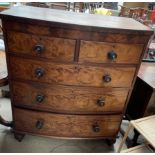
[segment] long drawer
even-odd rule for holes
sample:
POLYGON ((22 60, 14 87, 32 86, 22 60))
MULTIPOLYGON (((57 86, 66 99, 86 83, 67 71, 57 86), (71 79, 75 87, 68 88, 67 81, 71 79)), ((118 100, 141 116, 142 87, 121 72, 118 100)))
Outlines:
POLYGON ((51 37, 47 37, 39 35, 35 35, 18 32, 10 31, 8 31, 8 37, 7 35, 8 41, 8 50, 14 53, 25 54, 36 57, 42 58, 46 58, 55 60, 60 61, 73 61, 74 57, 75 44, 76 42, 75 40, 59 38, 51 37))
POLYGON ((102 63, 116 63, 133 64, 138 64, 143 50, 143 44, 131 44, 113 43, 102 42, 84 41, 82 39, 80 46, 79 62, 83 62, 102 63))
POLYGON ((121 119, 121 115, 95 115, 97 116, 91 115, 69 115, 55 114, 42 112, 38 112, 14 108, 14 129, 19 131, 33 133, 31 134, 36 134, 52 136, 61 137, 89 138, 106 137, 112 137, 116 135, 118 131, 121 119))
POLYGON ((136 68, 132 67, 116 67, 106 66, 104 67, 88 66, 72 64, 62 64, 49 62, 33 60, 15 57, 14 56, 10 56, 10 61, 11 67, 10 65, 11 76, 14 78, 18 78, 22 79, 35 81, 40 82, 52 83, 68 85, 90 86, 103 87, 130 87, 132 83, 136 68))
POLYGON ((128 92, 128 90, 126 89, 109 89, 111 90, 103 89, 93 89, 75 87, 67 86, 55 86, 51 85, 34 83, 28 84, 28 83, 12 81, 12 92, 14 97, 13 100, 14 104, 22 107, 25 106, 29 108, 35 109, 38 110, 43 110, 55 112, 72 113, 82 113, 86 114, 91 113, 115 112, 120 113, 122 112, 124 107, 128 92))

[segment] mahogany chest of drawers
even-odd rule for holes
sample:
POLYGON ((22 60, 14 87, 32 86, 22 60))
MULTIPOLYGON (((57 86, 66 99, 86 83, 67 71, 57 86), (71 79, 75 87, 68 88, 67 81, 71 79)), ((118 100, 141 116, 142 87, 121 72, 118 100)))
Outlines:
POLYGON ((2 12, 0 16, 2 20, 7 57, 7 62, 13 114, 13 128, 16 139, 21 140, 25 133, 37 135, 66 138, 105 139, 115 140, 118 133, 124 112, 126 108, 143 54, 148 43, 149 39, 153 32, 149 28, 130 18, 94 15, 55 10, 49 9, 24 6, 19 6, 2 12))

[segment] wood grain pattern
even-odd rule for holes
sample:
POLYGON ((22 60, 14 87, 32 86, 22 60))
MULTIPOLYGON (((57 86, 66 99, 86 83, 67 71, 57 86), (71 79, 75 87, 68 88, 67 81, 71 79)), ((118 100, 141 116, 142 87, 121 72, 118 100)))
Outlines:
POLYGON ((55 24, 51 24, 48 26, 44 26, 36 24, 23 23, 18 21, 18 22, 7 20, 6 20, 4 24, 8 31, 16 31, 33 34, 38 35, 43 35, 47 36, 60 38, 77 39, 81 40, 98 41, 103 42, 122 43, 132 43, 143 44, 149 41, 150 36, 145 35, 133 34, 132 33, 124 34, 117 31, 118 32, 111 31, 111 29, 107 29, 105 32, 104 29, 102 29, 100 31, 96 31, 88 30, 88 28, 84 30, 80 29, 81 30, 77 29, 65 28, 66 29, 59 27, 53 25, 55 24))
POLYGON ((135 69, 134 67, 102 67, 88 66, 68 64, 51 63, 27 59, 20 58, 11 56, 10 58, 10 62, 11 66, 10 66, 12 78, 17 78, 26 80, 30 80, 39 82, 52 83, 68 85, 90 86, 103 87, 129 87, 131 86, 133 77, 134 77, 135 69), (44 75, 42 77, 38 78, 35 73, 37 69, 40 69, 44 71, 44 75), (105 82, 102 77, 106 75, 110 76, 112 80, 109 82, 105 82))
POLYGON ((99 42, 85 41, 81 41, 80 52, 79 61, 82 62, 108 63, 116 63, 135 64, 139 63, 139 60, 143 49, 143 45, 141 44, 125 44, 113 43, 99 42), (111 51, 115 52, 117 54, 117 58, 113 61, 108 59, 108 52, 112 52, 111 51))
POLYGON ((57 61, 61 60, 66 61, 73 61, 74 56, 75 44, 75 40, 66 39, 49 37, 32 35, 27 34, 18 32, 10 31, 9 31, 7 35, 8 37, 8 47, 9 51, 19 53, 26 54, 32 56, 51 59, 56 59, 57 61), (41 45, 45 48, 44 49, 41 53, 37 53, 34 49, 36 45, 41 45))
POLYGON ((15 105, 21 106, 26 106, 30 108, 54 112, 73 113, 71 114, 78 113, 85 113, 83 114, 91 113, 95 113, 112 112, 116 112, 120 113, 123 110, 125 102, 127 97, 128 91, 127 89, 114 89, 110 91, 106 89, 95 89, 91 90, 87 88, 72 87, 66 86, 56 86, 43 84, 33 83, 29 84, 22 82, 18 82, 14 81, 13 84, 12 92, 14 97, 13 101, 15 105), (45 96, 42 102, 40 103, 36 101, 36 97, 39 95, 45 96), (101 99, 105 101, 105 103, 103 106, 99 105, 98 100, 101 99))
POLYGON ((98 139, 105 138, 114 139, 118 133, 122 118, 129 99, 138 70, 141 59, 147 44, 153 31, 133 19, 95 15, 82 14, 41 8, 21 6, 12 8, 4 12, 0 13, 0 18, 2 18, 2 22, 6 47, 9 81, 13 114, 13 120, 14 124, 13 128, 16 133, 30 133, 36 135, 41 135, 54 137, 77 138, 87 138, 98 139), (116 50, 118 56, 116 62, 110 62, 106 60, 107 50, 116 50), (32 49, 34 45, 40 43, 46 46, 43 54, 35 55, 32 49), (102 99, 99 108, 96 103, 98 98, 102 99), (37 96, 37 105, 36 102, 36 94, 37 96), (79 52, 81 46, 81 53, 79 52))
POLYGON ((97 116, 89 115, 69 115, 55 114, 42 112, 38 112, 14 108, 14 118, 15 124, 14 129, 20 131, 24 131, 32 133, 46 135, 50 136, 75 137, 87 138, 88 137, 92 138, 95 137, 102 137, 106 136, 110 137, 115 136, 118 130, 121 118, 121 115, 107 115, 109 116, 103 115, 95 115, 97 116), (36 128, 36 124, 38 120, 39 121, 43 122, 43 125, 41 129, 36 128), (93 126, 95 125, 99 126, 99 132, 94 132, 93 130, 93 126))

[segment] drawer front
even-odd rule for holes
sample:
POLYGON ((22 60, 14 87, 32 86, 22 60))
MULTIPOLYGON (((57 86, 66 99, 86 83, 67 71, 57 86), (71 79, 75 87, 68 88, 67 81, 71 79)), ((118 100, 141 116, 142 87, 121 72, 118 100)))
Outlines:
POLYGON ((57 60, 68 61, 73 61, 74 56, 75 44, 76 43, 75 40, 58 38, 41 36, 22 33, 19 32, 9 31, 7 36, 8 38, 8 48, 10 52, 13 52, 25 54, 32 56, 57 60))
POLYGON ((95 116, 91 115, 68 115, 56 114, 41 112, 37 112, 19 109, 18 108, 14 108, 14 129, 16 130, 37 134, 52 136, 63 137, 87 138, 104 137, 109 137, 116 136, 116 135, 118 131, 121 119, 121 115, 107 115, 109 116, 103 115, 99 115, 95 116))
POLYGON ((85 41, 81 41, 80 51, 79 60, 80 62, 84 62, 103 63, 118 63, 133 64, 138 64, 143 50, 143 44, 129 44, 111 43, 99 42, 85 41))
POLYGON ((124 107, 128 92, 128 90, 126 89, 115 89, 111 90, 97 89, 92 89, 94 90, 84 88, 65 86, 57 86, 41 84, 33 83, 29 84, 21 82, 15 82, 14 80, 12 87, 12 92, 14 97, 13 100, 14 104, 20 106, 24 106, 29 107, 35 109, 50 111, 55 112, 76 113, 87 113, 118 112, 122 112, 124 107))
POLYGON ((89 86, 106 87, 110 86, 111 87, 129 87, 131 86, 135 71, 135 67, 105 67, 85 66, 81 65, 65 64, 52 63, 48 62, 39 61, 24 59, 16 57, 10 57, 10 62, 11 66, 10 70, 11 72, 12 78, 18 78, 22 79, 35 81, 40 82, 53 83, 69 85, 89 86))
POLYGON ((150 35, 140 35, 135 33, 133 34, 129 32, 130 33, 120 33, 119 29, 116 33, 115 33, 110 30, 110 28, 108 32, 108 29, 104 30, 103 29, 98 31, 92 31, 92 29, 89 29, 86 27, 87 30, 80 31, 82 30, 80 29, 63 28, 57 27, 52 24, 48 26, 44 26, 25 23, 14 21, 10 20, 12 21, 7 20, 4 24, 8 31, 9 30, 20 31, 37 35, 46 35, 61 38, 67 38, 85 40, 97 41, 101 42, 122 43, 131 43, 137 44, 135 43, 142 44, 147 44, 145 43, 149 41, 150 35))

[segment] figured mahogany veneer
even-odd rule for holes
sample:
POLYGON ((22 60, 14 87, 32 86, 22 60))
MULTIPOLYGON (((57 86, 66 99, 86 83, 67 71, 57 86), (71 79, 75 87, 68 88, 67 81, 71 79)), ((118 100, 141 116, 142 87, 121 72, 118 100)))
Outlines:
POLYGON ((75 44, 75 40, 58 38, 41 36, 33 35, 11 31, 9 32, 8 33, 8 47, 9 51, 21 54, 27 54, 31 56, 38 57, 46 58, 51 59, 63 60, 68 61, 73 61, 74 57, 75 44))
POLYGON ((140 64, 144 52, 150 37, 153 33, 149 28, 132 19, 128 18, 104 16, 55 10, 35 7, 21 6, 7 10, 1 13, 6 49, 9 78, 9 82, 13 114, 13 130, 17 139, 21 141, 24 133, 28 133, 36 135, 55 137, 95 139, 102 138, 108 138, 114 141, 120 128, 121 121, 127 105, 140 64))
MULTIPOLYGON (((124 33, 120 33, 120 30, 114 29, 109 29, 101 28, 96 30, 93 26, 93 29, 91 26, 91 29, 87 26, 80 28, 76 25, 76 27, 69 28, 69 25, 65 26, 66 25, 61 26, 60 22, 57 26, 56 22, 49 25, 39 21, 40 22, 39 24, 34 21, 36 20, 27 21, 27 23, 26 24, 20 21, 14 21, 12 16, 12 18, 10 19, 5 21, 5 26, 7 27, 8 31, 12 31, 21 32, 29 34, 40 35, 52 37, 63 38, 73 39, 77 39, 89 41, 95 41, 113 43, 118 43, 137 44, 144 44, 149 41, 150 35, 148 34, 147 36, 147 33, 152 33, 147 30, 145 31, 133 31, 131 32, 128 30, 123 29, 122 32, 124 33), (35 27, 34 25, 35 23, 35 27)), ((101 20, 103 20, 104 16, 102 16, 101 20)))
POLYGON ((141 57, 141 52, 143 49, 144 44, 127 44, 113 43, 99 42, 85 41, 81 41, 80 51, 79 60, 81 62, 85 62, 102 63, 120 63, 135 64, 139 63, 140 55, 141 57), (114 52, 117 56, 117 58, 111 59, 107 55, 111 53, 109 52, 114 52))
POLYGON ((107 137, 114 137, 117 132, 120 124, 121 116, 119 115, 112 115, 108 116, 100 115, 92 116, 94 115, 70 115, 56 114, 41 112, 37 112, 19 109, 15 109, 15 126, 16 130, 21 130, 24 132, 29 132, 35 134, 45 135, 50 136, 73 137, 82 138, 86 138, 107 137))
POLYGON ((11 56, 10 59, 10 63, 11 63, 10 67, 12 76, 15 79, 19 79, 30 80, 38 82, 54 83, 68 85, 92 86, 99 87, 104 87, 102 86, 109 87, 109 86, 116 87, 130 87, 135 73, 135 68, 133 67, 104 67, 86 66, 80 65, 66 64, 52 63, 40 61, 33 60, 29 59, 25 59, 11 56), (112 81, 108 81, 104 80, 104 76, 107 76, 105 75, 109 75, 112 81), (39 73, 36 73, 37 70, 41 70, 39 71, 42 72, 42 76, 38 76, 39 73))
POLYGON ((110 90, 101 88, 99 89, 95 89, 91 90, 87 88, 76 87, 58 86, 56 87, 52 85, 44 84, 40 84, 32 83, 30 84, 22 82, 15 82, 17 81, 13 82, 13 88, 12 90, 14 98, 13 101, 16 105, 21 107, 24 106, 34 109, 39 110, 51 111, 70 113, 97 113, 110 112, 112 113, 117 112, 117 113, 122 111, 124 107, 124 104, 126 100, 128 92, 128 89, 114 89, 110 90))

